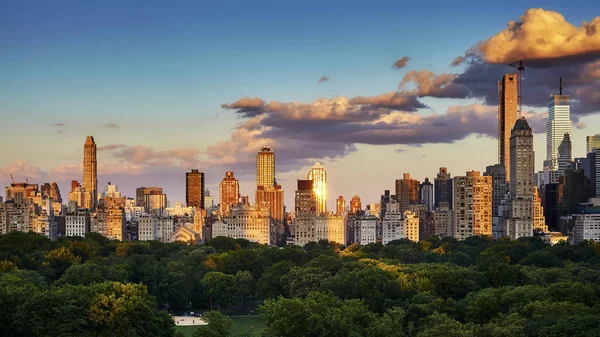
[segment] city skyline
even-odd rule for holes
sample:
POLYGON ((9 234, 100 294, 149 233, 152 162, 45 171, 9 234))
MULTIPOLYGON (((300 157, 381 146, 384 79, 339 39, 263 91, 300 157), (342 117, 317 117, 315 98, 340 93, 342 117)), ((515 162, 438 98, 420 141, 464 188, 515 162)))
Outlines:
MULTIPOLYGON (((13 87, 1 86, 2 113, 9 116, 1 127, 0 140, 10 144, 23 127, 16 115, 36 117, 23 136, 46 139, 32 147, 30 142, 18 142, 5 150, 0 160, 0 184, 9 185, 11 173, 18 182, 28 180, 40 184, 55 180, 65 193, 71 180, 82 181, 81 142, 86 135, 94 135, 98 148, 98 191, 110 180, 127 196, 133 196, 135 188, 142 186, 161 186, 172 201, 185 201, 185 173, 194 168, 206 173, 206 186, 215 196, 225 171, 234 171, 240 181, 240 194, 253 196, 256 150, 269 145, 278 154, 277 181, 286 192, 285 205, 292 206, 296 179, 301 179, 317 160, 328 170, 327 209, 335 209, 335 200, 340 194, 348 200, 357 193, 365 205, 378 201, 382 190, 394 188, 394 181, 401 178, 401 172, 409 172, 416 180, 433 179, 439 167, 446 167, 453 176, 472 170, 482 171, 497 162, 497 91, 496 84, 503 74, 515 72, 507 64, 515 58, 525 60, 524 113, 535 133, 536 171, 541 170, 545 155, 544 119, 549 95, 558 93, 558 78, 563 76, 565 93, 572 96, 571 106, 573 157, 585 157, 585 137, 594 135, 599 128, 598 103, 589 92, 597 87, 593 71, 598 63, 594 56, 600 48, 591 39, 587 47, 563 45, 550 57, 541 50, 523 50, 516 41, 504 41, 502 32, 514 30, 527 42, 553 34, 571 36, 581 33, 581 20, 599 24, 583 7, 575 10, 549 3, 546 11, 518 7, 505 11, 479 29, 464 35, 456 46, 440 45, 439 56, 432 59, 410 40, 400 38, 403 47, 388 48, 374 40, 374 48, 385 52, 376 58, 357 53, 337 67, 330 61, 336 57, 322 54, 325 62, 312 58, 301 64, 303 75, 292 74, 281 61, 261 70, 270 80, 249 83, 245 74, 227 93, 205 101, 190 103, 191 96, 184 98, 190 105, 175 105, 178 89, 162 88, 157 108, 140 101, 143 96, 152 102, 155 88, 132 85, 119 96, 108 88, 83 85, 72 93, 92 97, 90 104, 82 105, 81 98, 63 94, 80 84, 71 74, 53 90, 63 91, 53 102, 41 94, 48 89, 35 82, 56 78, 49 67, 57 56, 67 53, 67 41, 82 42, 64 34, 62 23, 50 20, 45 28, 62 34, 46 35, 37 24, 24 34, 29 43, 21 44, 9 39, 10 54, 2 56, 3 64, 15 65, 10 69, 1 66, 13 87), (202 137, 194 136, 198 146, 190 146, 190 131, 203 127, 202 137), (479 41, 484 41, 479 50, 481 60, 466 51, 479 41), (97 89, 123 106, 97 100, 97 89), (555 22, 556 31, 539 30, 540 22, 555 22), (467 149, 471 158, 457 162, 453 156, 467 149), (24 70, 27 64, 36 66, 40 72, 35 76, 24 70), (507 22, 518 19, 524 24, 505 28, 507 22), (502 44, 511 46, 509 55, 496 48, 502 44), (168 107, 176 113, 167 115, 156 111, 168 107), (48 41, 58 42, 53 50, 43 46, 48 41), (351 71, 357 63, 363 65, 364 72, 351 71), (299 90, 286 84, 292 77, 299 90), (39 58, 22 58, 36 52, 39 58), (153 137, 160 123, 160 137, 153 137), (458 55, 455 68, 448 66, 458 55), (378 172, 363 179, 375 167, 378 172), (481 66, 488 66, 489 73, 483 73, 481 66), (150 118, 139 118, 147 110, 150 118), (192 110, 203 111, 194 118, 192 110), (403 63, 394 62, 408 56, 403 63), (316 82, 326 74, 327 80, 316 82), (550 58, 551 62, 535 61, 550 58)), ((143 76, 138 73, 127 73, 114 79, 174 79, 167 68, 156 67, 143 76)), ((28 13, 23 22, 3 21, 0 28, 13 27, 35 17, 40 8, 27 10, 8 6, 6 13, 24 11, 28 13)), ((111 82, 80 64, 75 64, 75 69, 104 85, 111 82)), ((114 74, 110 59, 93 65, 114 74)), ((400 29, 401 25, 384 19, 391 26, 374 28, 386 32, 400 29)), ((103 27, 97 21, 82 33, 93 35, 103 27)), ((135 57, 126 50, 123 64, 133 64, 135 57)), ((166 52, 157 57, 189 62, 166 52)), ((78 5, 67 11, 83 11, 77 22, 89 14, 78 5)), ((344 39, 347 33, 332 30, 330 37, 344 39)), ((181 48, 184 36, 174 31, 179 40, 172 42, 181 48)), ((302 40, 305 47, 315 48, 321 44, 302 40)), ((331 53, 349 48, 346 44, 330 49, 331 53)), ((424 34, 426 41, 436 41, 435 34, 424 34)), ((142 37, 159 36, 157 32, 145 32, 142 37)), ((96 36, 96 41, 107 43, 106 36, 96 36)), ((222 82, 213 77, 211 81, 219 87, 222 82)), ((298 26, 283 27, 296 33, 298 26)), ((474 23, 460 23, 464 30, 474 23)))

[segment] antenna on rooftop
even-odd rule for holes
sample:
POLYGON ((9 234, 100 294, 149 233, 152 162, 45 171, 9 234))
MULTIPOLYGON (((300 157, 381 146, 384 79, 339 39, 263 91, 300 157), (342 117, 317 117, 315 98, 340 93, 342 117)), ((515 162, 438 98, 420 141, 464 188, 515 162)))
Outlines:
POLYGON ((562 84, 562 77, 560 77, 559 84, 560 82, 559 91, 559 95, 562 95, 562 87, 563 89, 562 84))

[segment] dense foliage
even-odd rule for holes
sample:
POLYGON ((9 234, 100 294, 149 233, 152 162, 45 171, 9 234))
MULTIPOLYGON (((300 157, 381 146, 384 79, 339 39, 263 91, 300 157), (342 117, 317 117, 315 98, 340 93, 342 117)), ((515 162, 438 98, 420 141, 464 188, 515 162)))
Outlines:
MULTIPOLYGON (((82 238, 62 238, 54 242, 33 234, 14 233, 0 237, 0 335, 23 336, 173 336, 174 326, 168 315, 157 309, 161 307, 176 311, 217 308, 230 312, 253 309, 257 304, 267 327, 264 336, 370 336, 492 336, 600 336, 600 244, 587 242, 574 246, 563 244, 548 246, 537 238, 495 241, 484 237, 473 237, 464 241, 434 238, 417 243, 401 240, 385 246, 378 244, 344 247, 328 242, 311 243, 303 248, 295 246, 276 248, 220 237, 198 246, 152 242, 114 242, 95 234, 82 238)), ((197 330, 197 336, 227 336, 232 323, 221 315, 209 313, 210 326, 197 330)))

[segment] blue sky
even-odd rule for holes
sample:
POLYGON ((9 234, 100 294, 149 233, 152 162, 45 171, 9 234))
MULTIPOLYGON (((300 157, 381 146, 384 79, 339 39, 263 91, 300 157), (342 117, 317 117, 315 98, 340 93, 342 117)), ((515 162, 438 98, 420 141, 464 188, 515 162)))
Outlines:
MULTIPOLYGON (((0 5, 0 116, 0 141, 4 145, 0 157, 1 183, 8 183, 6 167, 20 159, 34 166, 40 179, 59 166, 79 164, 85 135, 94 135, 99 146, 111 144, 142 145, 159 151, 180 148, 196 148, 202 152, 209 145, 228 140, 235 126, 243 120, 230 110, 224 110, 219 106, 246 96, 272 101, 309 103, 318 98, 372 96, 395 90, 406 71, 424 69, 437 73, 460 71, 450 67, 450 62, 476 43, 489 38, 506 27, 508 20, 517 20, 528 8, 539 7, 559 12, 575 26, 598 15, 599 7, 592 2, 536 1, 511 1, 497 2, 465 1, 443 2, 420 1, 408 4, 397 1, 220 1, 138 2, 106 1, 93 3, 84 1, 3 1, 0 5), (404 55, 412 58, 405 69, 392 69, 391 64, 404 55), (321 76, 329 76, 327 83, 316 83, 321 76)), ((495 162, 496 140, 472 135, 454 144, 439 144, 410 147, 394 145, 357 145, 358 150, 334 161, 323 159, 331 184, 329 206, 333 207, 335 196, 344 195, 348 200, 357 192, 367 202, 374 202, 384 189, 393 189, 393 181, 407 171, 418 179, 431 178, 439 166, 448 166, 453 174, 463 174, 466 169, 482 170, 495 162), (465 151, 482 155, 457 163, 454 158, 465 151), (360 177, 354 185, 345 182, 360 177)), ((183 199, 183 167, 163 170, 177 176, 154 182, 158 174, 133 178, 136 183, 163 185, 173 201, 183 199)), ((310 165, 302 165, 278 175, 286 192, 286 204, 291 208, 295 179, 304 178, 310 165)), ((99 175, 101 184, 112 179, 128 195, 134 195, 129 174, 113 168, 114 174, 99 175)), ((582 137, 599 129, 598 116, 584 117, 587 128, 575 131, 574 146, 584 148, 582 137)), ((430 107, 419 114, 442 113, 457 101, 423 98, 430 107)), ((206 180, 213 191, 224 174, 219 175, 213 170, 206 180)), ((536 141, 537 163, 543 160, 544 144, 541 134, 536 141)), ((116 166, 124 160, 105 153, 99 159, 116 166)), ((242 182, 242 192, 253 195, 252 178, 242 182)), ((55 179, 82 179, 71 170, 55 179)), ((229 169, 249 175, 253 173, 232 163, 229 169)), ((65 196, 68 186, 60 182, 65 196)), ((464 100, 465 105, 477 100, 464 100)))

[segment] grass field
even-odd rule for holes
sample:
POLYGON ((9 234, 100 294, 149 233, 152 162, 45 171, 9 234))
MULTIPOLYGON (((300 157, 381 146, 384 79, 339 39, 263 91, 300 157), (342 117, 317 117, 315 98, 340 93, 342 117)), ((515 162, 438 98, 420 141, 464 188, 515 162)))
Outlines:
MULTIPOLYGON (((260 332, 264 327, 264 323, 260 317, 232 317, 233 321, 232 334, 235 335, 240 334, 244 332, 253 332, 253 336, 258 336, 260 332), (249 329, 252 325, 255 329, 249 329)), ((184 333, 186 337, 191 337, 193 332, 199 327, 196 326, 176 326, 177 331, 180 331, 184 333)))

